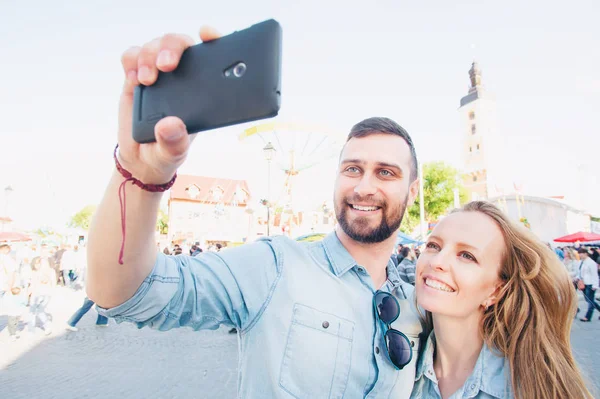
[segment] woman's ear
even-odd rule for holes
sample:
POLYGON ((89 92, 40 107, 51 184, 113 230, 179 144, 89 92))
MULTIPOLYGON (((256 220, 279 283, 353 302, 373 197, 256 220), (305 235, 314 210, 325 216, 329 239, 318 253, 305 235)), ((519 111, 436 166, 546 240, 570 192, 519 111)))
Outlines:
POLYGON ((503 289, 506 283, 502 282, 498 282, 500 283, 497 283, 494 290, 486 299, 482 304, 482 305, 486 310, 491 306, 495 305, 501 298, 503 294, 503 289))

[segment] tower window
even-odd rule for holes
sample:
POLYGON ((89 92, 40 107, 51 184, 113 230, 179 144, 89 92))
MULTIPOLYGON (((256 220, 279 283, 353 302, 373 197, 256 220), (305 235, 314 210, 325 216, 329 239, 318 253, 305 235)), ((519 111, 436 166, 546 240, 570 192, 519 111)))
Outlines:
POLYGON ((475 135, 476 133, 476 126, 477 125, 473 124, 471 126, 471 131, 472 135, 475 135))
POLYGON ((480 146, 478 143, 476 147, 477 151, 479 151, 480 147, 480 146))
POLYGON ((473 176, 473 182, 477 182, 477 176, 473 176))
POLYGON ((469 147, 469 152, 472 152, 472 147, 469 147))
POLYGON ((474 120, 475 118, 475 112, 473 111, 472 110, 469 114, 469 118, 470 120, 474 120))

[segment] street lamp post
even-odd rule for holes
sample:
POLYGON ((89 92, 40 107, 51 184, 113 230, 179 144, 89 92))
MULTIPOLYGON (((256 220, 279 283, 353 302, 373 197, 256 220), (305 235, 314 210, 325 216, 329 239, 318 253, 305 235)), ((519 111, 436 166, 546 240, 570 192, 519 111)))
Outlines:
POLYGON ((268 186, 267 199, 267 235, 270 236, 270 193, 271 167, 270 167, 272 159, 275 157, 276 151, 275 147, 269 141, 263 149, 263 153, 268 165, 268 178, 267 182, 268 186))
MULTIPOLYGON (((7 219, 9 217, 8 212, 8 208, 9 198, 10 194, 15 190, 9 185, 4 188, 5 194, 5 210, 4 215, 7 219)), ((2 223, 2 231, 4 231, 6 222, 4 223, 2 223)))

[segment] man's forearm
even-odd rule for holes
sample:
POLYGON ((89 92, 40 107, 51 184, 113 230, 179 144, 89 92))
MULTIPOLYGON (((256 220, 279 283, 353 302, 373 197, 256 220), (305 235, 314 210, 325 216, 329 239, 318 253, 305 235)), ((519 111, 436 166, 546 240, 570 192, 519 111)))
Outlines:
POLYGON ((107 308, 117 306, 131 297, 151 271, 156 259, 155 226, 162 193, 152 193, 143 190, 129 182, 125 184, 125 203, 125 244, 123 256, 123 264, 119 264, 119 255, 123 238, 121 207, 119 196, 119 187, 124 179, 116 170, 112 176, 103 198, 95 213, 89 232, 87 255, 88 264, 87 279, 87 293, 90 299, 102 307, 107 308))

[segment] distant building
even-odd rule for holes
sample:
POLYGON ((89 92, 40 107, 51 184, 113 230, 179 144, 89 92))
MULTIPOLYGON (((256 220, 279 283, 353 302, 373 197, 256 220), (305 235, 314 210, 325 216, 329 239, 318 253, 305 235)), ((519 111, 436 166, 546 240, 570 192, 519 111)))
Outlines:
POLYGON ((179 175, 175 183, 171 189, 168 204, 169 212, 168 240, 171 242, 192 244, 199 241, 204 246, 219 243, 223 244, 245 242, 251 233, 253 215, 249 210, 248 205, 251 195, 246 181, 210 177, 186 175, 179 175))
POLYGON ((541 197, 516 195, 508 195, 491 198, 489 200, 497 205, 513 220, 524 224, 527 223, 532 231, 543 241, 556 245, 553 241, 556 238, 581 231, 589 232, 591 223, 590 215, 583 211, 572 207, 562 202, 553 199, 541 197))
POLYGON ((0 231, 3 232, 10 232, 13 230, 12 225, 13 220, 9 217, 6 217, 0 216, 0 231))
POLYGON ((462 125, 463 183, 469 194, 468 200, 484 199, 498 195, 502 193, 502 188, 505 184, 500 174, 505 170, 503 163, 508 162, 507 155, 503 150, 503 144, 496 130, 495 103, 492 97, 483 87, 481 70, 476 62, 473 62, 469 71, 470 85, 467 96, 461 97, 459 111, 462 125))

